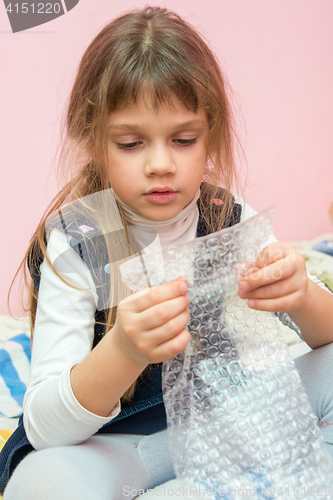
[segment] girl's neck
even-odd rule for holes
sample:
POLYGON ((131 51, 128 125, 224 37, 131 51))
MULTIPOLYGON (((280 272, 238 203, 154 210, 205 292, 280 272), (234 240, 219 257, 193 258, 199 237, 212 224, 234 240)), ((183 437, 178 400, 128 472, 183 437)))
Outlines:
POLYGON ((116 194, 113 190, 113 192, 117 201, 128 218, 131 224, 138 226, 153 228, 157 231, 163 248, 164 247, 170 244, 178 244, 190 241, 195 238, 199 214, 197 203, 200 195, 200 190, 199 188, 192 201, 176 216, 170 220, 162 221, 154 221, 146 218, 126 205, 116 194))

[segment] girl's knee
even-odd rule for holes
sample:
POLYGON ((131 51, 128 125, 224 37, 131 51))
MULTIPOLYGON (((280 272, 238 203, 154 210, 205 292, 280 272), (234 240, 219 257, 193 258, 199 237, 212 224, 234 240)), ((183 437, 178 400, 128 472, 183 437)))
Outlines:
POLYGON ((51 448, 39 451, 33 451, 18 464, 6 488, 4 495, 4 500, 45 500, 46 498, 50 500, 66 499, 71 500, 88 498, 86 484, 82 492, 85 475, 79 471, 74 459, 68 451, 68 448, 51 448))
POLYGON ((332 382, 333 364, 333 342, 314 350, 296 359, 295 363, 300 375, 303 384, 313 410, 318 419, 324 440, 328 443, 333 443, 333 386, 332 382))

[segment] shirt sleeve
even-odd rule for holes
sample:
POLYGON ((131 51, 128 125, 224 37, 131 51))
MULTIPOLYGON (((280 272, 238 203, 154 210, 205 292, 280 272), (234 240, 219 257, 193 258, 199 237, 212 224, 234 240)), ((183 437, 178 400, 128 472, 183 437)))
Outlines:
POLYGON ((70 371, 74 365, 81 362, 91 351, 94 337, 95 314, 98 298, 93 281, 87 267, 82 260, 69 245, 68 236, 57 230, 52 230, 47 247, 47 254, 52 264, 59 255, 64 255, 74 272, 60 273, 59 277, 45 259, 41 266, 41 279, 33 338, 30 381, 24 399, 24 424, 27 436, 33 447, 38 450, 54 446, 78 444, 86 440, 105 424, 111 421, 120 412, 120 401, 114 408, 108 417, 103 417, 90 412, 80 405, 73 393, 70 382, 70 371))
MULTIPOLYGON (((258 213, 257 211, 253 209, 250 205, 245 202, 241 196, 234 192, 232 192, 233 195, 236 203, 240 204, 242 208, 240 222, 244 222, 258 213)), ((267 245, 278 241, 274 234, 272 234, 269 238, 265 244, 266 247, 267 245)))

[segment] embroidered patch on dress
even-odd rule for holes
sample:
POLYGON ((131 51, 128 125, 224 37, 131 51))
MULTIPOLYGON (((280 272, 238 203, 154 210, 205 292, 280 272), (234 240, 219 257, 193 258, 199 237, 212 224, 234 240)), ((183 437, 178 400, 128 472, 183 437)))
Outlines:
POLYGON ((79 227, 82 233, 84 233, 84 234, 95 230, 95 229, 85 225, 83 225, 79 226, 79 227))
POLYGON ((212 199, 211 202, 212 203, 215 205, 221 205, 225 203, 220 199, 218 198, 214 198, 216 199, 212 199))
POLYGON ((333 423, 331 423, 327 421, 321 421, 320 424, 320 426, 325 428, 326 427, 330 425, 333 425, 333 423))

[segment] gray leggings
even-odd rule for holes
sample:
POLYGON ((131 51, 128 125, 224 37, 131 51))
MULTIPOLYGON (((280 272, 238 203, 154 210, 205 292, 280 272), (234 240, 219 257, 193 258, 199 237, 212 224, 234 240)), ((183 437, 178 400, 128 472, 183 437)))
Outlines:
MULTIPOLYGON (((81 445, 53 448, 31 453, 18 465, 5 491, 4 500, 93 500, 118 500, 125 498, 131 500, 148 488, 153 488, 175 477, 169 450, 166 430, 149 436, 131 435, 101 435, 93 436, 81 445)), ((295 362, 313 409, 319 420, 324 440, 328 443, 330 451, 333 454, 333 343, 301 356, 295 362)))

